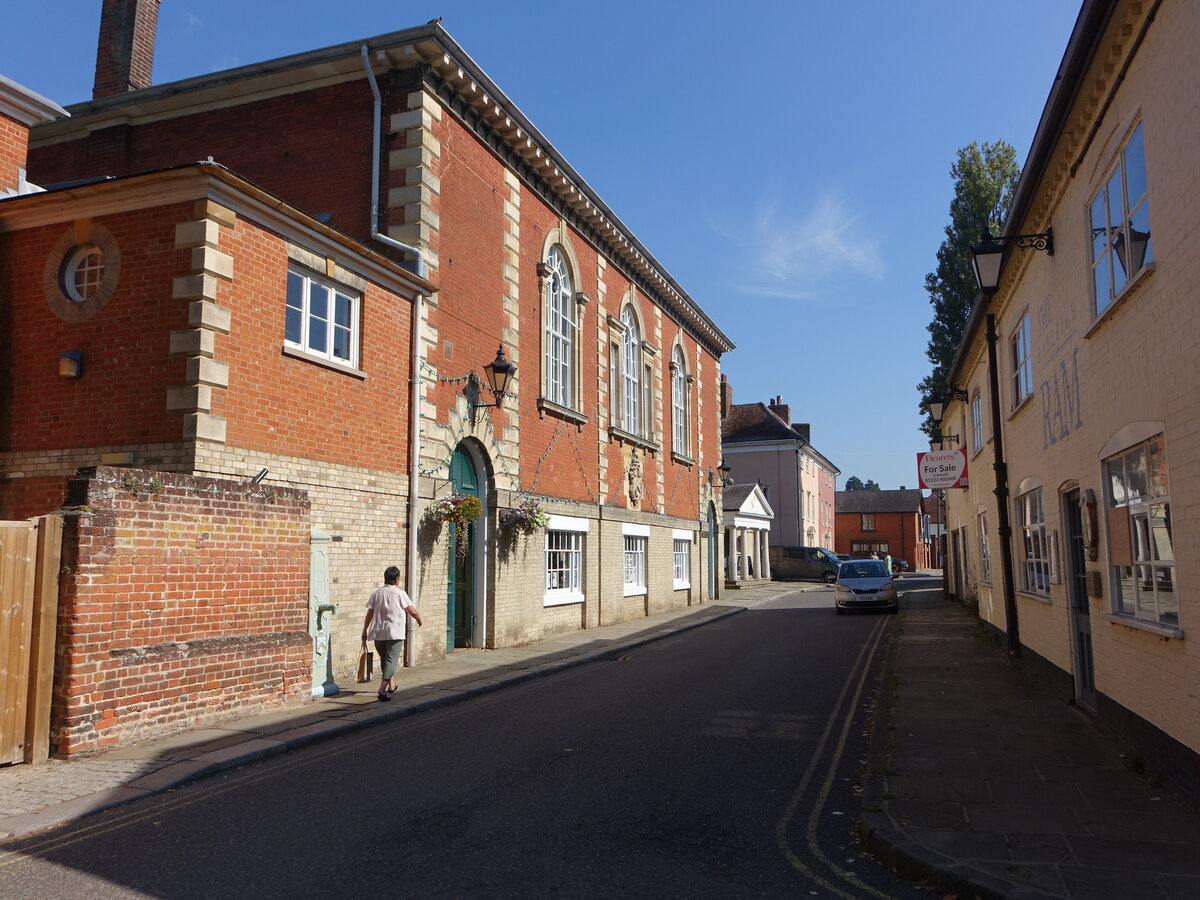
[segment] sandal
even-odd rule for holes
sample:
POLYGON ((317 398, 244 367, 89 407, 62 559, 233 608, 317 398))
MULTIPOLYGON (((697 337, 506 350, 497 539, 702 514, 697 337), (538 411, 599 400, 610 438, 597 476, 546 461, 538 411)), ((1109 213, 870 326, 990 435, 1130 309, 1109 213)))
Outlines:
POLYGON ((387 693, 383 691, 379 691, 377 694, 378 699, 381 701, 389 701, 390 697, 387 693))

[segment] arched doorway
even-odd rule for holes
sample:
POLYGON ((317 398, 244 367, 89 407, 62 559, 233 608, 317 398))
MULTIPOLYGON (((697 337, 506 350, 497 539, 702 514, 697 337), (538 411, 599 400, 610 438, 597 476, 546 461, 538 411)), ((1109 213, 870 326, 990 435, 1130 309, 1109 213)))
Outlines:
POLYGON ((717 598, 719 556, 718 555, 718 542, 717 519, 714 505, 710 502, 708 511, 707 534, 707 548, 708 552, 707 567, 707 599, 712 600, 717 598))
MULTIPOLYGON (((450 463, 450 478, 453 492, 479 497, 485 508, 480 518, 466 527, 467 553, 451 551, 448 562, 446 637, 446 651, 451 652, 457 648, 479 647, 483 645, 484 603, 486 582, 487 496, 487 474, 477 449, 464 441, 455 448, 450 463)), ((456 524, 450 524, 450 545, 457 549, 459 537, 456 524)))

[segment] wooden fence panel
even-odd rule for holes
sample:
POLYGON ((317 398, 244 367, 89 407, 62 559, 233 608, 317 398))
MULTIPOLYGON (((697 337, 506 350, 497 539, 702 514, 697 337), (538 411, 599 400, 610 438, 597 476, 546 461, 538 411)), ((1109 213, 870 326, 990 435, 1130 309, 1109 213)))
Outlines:
POLYGON ((24 740, 28 685, 28 668, 34 588, 33 570, 36 550, 35 529, 30 522, 18 523, 0 523, 0 764, 24 761, 24 740))
POLYGON ((38 519, 37 554, 34 583, 34 606, 31 624, 28 703, 26 721, 24 758, 26 762, 36 762, 49 758, 50 723, 57 629, 58 597, 58 575, 61 564, 63 521, 60 516, 45 516, 38 519))
POLYGON ((50 701, 53 678, 55 627, 57 612, 58 569, 61 556, 62 522, 58 517, 47 516, 24 522, 0 522, 0 765, 44 759, 48 756, 50 701))

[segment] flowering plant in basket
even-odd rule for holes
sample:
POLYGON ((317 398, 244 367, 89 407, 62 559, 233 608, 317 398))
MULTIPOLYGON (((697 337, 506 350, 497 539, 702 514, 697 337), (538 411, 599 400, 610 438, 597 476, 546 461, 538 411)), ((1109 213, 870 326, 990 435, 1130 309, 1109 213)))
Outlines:
POLYGON ((461 558, 466 557, 469 547, 469 535, 468 526, 482 514, 482 503, 479 497, 455 493, 439 499, 432 504, 429 511, 433 518, 460 526, 456 538, 456 553, 461 558))
POLYGON ((530 498, 524 501, 517 507, 504 510, 500 513, 499 522, 501 527, 520 532, 527 536, 546 528, 549 523, 549 515, 536 499, 530 498))

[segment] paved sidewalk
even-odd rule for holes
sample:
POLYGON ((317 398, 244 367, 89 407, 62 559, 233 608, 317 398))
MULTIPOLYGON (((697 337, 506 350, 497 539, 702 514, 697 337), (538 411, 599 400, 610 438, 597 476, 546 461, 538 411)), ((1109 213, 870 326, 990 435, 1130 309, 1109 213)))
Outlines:
POLYGON ((902 872, 961 897, 1060 898, 1200 898, 1200 817, 1192 806, 1128 768, 1114 743, 1077 711, 976 634, 976 617, 960 605, 939 600, 912 602, 901 612, 886 661, 863 796, 860 829, 868 849, 902 872))
POLYGON ((819 585, 794 582, 770 584, 726 591, 720 600, 608 626, 564 634, 516 648, 493 650, 459 650, 437 663, 397 670, 397 690, 388 703, 376 699, 377 678, 369 684, 342 684, 342 692, 298 707, 245 717, 203 729, 91 757, 0 768, 0 841, 29 834, 308 743, 454 702, 508 685, 623 653, 633 647, 720 619, 772 598, 819 585))

